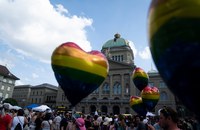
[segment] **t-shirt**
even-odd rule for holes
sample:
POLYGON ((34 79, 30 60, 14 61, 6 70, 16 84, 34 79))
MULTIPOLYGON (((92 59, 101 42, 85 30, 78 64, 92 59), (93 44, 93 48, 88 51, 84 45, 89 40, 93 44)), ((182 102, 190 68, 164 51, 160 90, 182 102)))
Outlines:
POLYGON ((68 124, 68 119, 64 117, 64 119, 63 117, 60 123, 60 127, 63 127, 64 129, 65 130, 68 124))
POLYGON ((9 123, 11 123, 12 119, 12 117, 8 114, 7 114, 3 116, 1 114, 0 117, 0 130, 6 130, 6 128, 7 128, 9 123))

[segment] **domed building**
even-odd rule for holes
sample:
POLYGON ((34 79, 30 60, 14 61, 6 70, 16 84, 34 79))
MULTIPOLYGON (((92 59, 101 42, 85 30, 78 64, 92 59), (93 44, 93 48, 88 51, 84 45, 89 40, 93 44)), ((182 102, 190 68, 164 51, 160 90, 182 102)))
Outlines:
MULTIPOLYGON (((123 38, 120 37, 119 33, 115 34, 113 39, 109 40, 103 44, 101 51, 107 58, 109 63, 109 73, 107 77, 101 85, 101 86, 75 106, 75 111, 80 111, 86 113, 93 113, 96 111, 100 112, 103 114, 109 114, 130 113, 131 109, 129 105, 129 100, 131 95, 135 92, 135 88, 131 78, 132 73, 135 67, 134 61, 134 57, 133 52, 129 45, 129 42, 123 38)), ((67 101, 61 89, 59 89, 58 95, 57 99, 63 99, 67 101)), ((67 103, 59 102, 61 100, 57 100, 58 105, 68 106, 71 104, 67 103)))
MULTIPOLYGON (((131 96, 140 96, 140 92, 135 86, 132 80, 131 76, 136 66, 134 62, 134 55, 128 41, 123 38, 122 39, 119 33, 115 34, 113 39, 109 40, 103 44, 101 51, 107 58, 109 63, 109 72, 107 77, 97 90, 92 93, 75 106, 75 110, 88 114, 94 114, 96 111, 102 114, 125 114, 129 113, 132 114, 136 114, 131 108, 129 102, 131 96)), ((175 102, 174 97, 167 88, 160 76, 158 72, 152 72, 154 73, 149 72, 148 74, 150 79, 149 82, 150 85, 159 87, 159 85, 162 85, 161 90, 161 99, 164 101, 159 101, 157 106, 155 108, 155 113, 163 106, 171 106, 175 109, 175 102)), ((57 99, 56 106, 64 106, 69 107, 70 105, 63 92, 60 87, 57 94, 57 99)))

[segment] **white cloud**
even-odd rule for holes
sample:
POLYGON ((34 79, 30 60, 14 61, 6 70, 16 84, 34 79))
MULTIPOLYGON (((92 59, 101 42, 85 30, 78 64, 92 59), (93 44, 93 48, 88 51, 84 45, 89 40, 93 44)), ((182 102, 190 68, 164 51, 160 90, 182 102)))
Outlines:
POLYGON ((137 50, 134 43, 132 41, 128 40, 129 42, 129 44, 131 48, 133 51, 134 57, 138 56, 137 55, 137 50))
POLYGON ((15 84, 16 85, 24 85, 24 84, 21 80, 17 80, 15 84))
POLYGON ((56 10, 56 11, 60 13, 61 14, 66 14, 64 13, 68 14, 68 10, 63 7, 63 5, 59 4, 55 6, 57 7, 56 10))
POLYGON ((142 51, 138 52, 139 56, 143 59, 151 59, 151 55, 149 47, 144 47, 146 48, 142 51))
POLYGON ((34 79, 39 78, 39 75, 35 74, 37 73, 32 73, 33 80, 34 79))
POLYGON ((93 21, 92 19, 74 15, 72 16, 65 16, 69 11, 61 5, 57 5, 57 8, 54 8, 51 4, 49 0, 16 0, 12 1, 8 0, 2 0, 0 3, 0 17, 1 15, 0 24, 0 40, 2 40, 18 52, 24 55, 35 58, 41 61, 50 63, 50 58, 53 51, 56 47, 65 42, 71 41, 77 43, 80 47, 86 51, 91 51, 91 45, 87 38, 85 28, 87 27, 91 27, 93 21))

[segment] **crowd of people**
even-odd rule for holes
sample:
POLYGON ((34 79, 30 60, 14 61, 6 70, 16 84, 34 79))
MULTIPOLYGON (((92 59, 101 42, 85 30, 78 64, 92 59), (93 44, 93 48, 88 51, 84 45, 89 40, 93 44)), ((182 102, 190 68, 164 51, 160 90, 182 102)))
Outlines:
POLYGON ((87 114, 89 115, 67 111, 63 113, 58 113, 55 111, 51 111, 47 110, 43 112, 29 110, 27 114, 24 109, 14 110, 10 110, 3 106, 0 109, 0 130, 14 130, 18 123, 20 123, 22 130, 200 130, 199 124, 197 120, 193 118, 179 118, 175 110, 169 107, 165 107, 161 109, 158 116, 149 116, 145 117, 138 115, 130 115, 126 116, 122 114, 115 115, 109 114, 111 115, 103 115, 93 114, 95 115, 87 114))

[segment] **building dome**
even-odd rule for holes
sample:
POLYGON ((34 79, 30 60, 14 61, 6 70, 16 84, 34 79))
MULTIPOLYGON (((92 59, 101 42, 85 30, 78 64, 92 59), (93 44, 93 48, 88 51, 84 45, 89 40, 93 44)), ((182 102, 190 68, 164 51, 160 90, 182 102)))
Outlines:
POLYGON ((101 47, 103 48, 107 48, 118 47, 125 46, 129 46, 129 42, 123 38, 120 38, 120 33, 119 35, 118 33, 114 35, 114 39, 109 40, 101 47))

